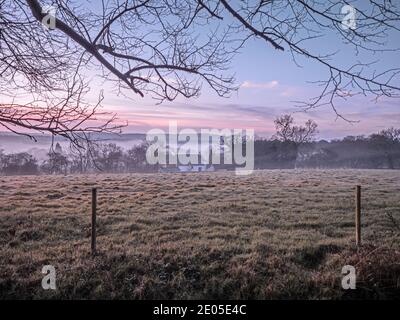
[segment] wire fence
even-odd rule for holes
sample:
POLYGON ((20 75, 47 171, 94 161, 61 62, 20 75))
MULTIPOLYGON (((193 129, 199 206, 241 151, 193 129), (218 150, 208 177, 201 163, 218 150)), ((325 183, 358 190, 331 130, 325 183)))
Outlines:
MULTIPOLYGON (((206 192, 209 196, 214 194, 215 199, 203 201, 211 201, 214 205, 213 210, 222 210, 229 209, 241 211, 245 215, 257 210, 251 207, 251 202, 261 199, 269 202, 268 193, 279 194, 280 190, 285 190, 280 201, 275 204, 283 210, 290 204, 298 207, 298 211, 305 210, 312 205, 319 206, 324 210, 324 202, 329 200, 331 195, 336 193, 335 197, 336 201, 329 210, 344 210, 348 219, 351 210, 353 214, 352 222, 347 222, 346 227, 352 226, 354 234, 354 243, 358 246, 362 244, 363 236, 363 227, 366 223, 365 214, 377 210, 385 213, 374 220, 383 219, 395 229, 400 229, 397 215, 400 211, 400 204, 395 205, 387 200, 400 191, 400 186, 386 187, 369 185, 363 186, 345 183, 330 187, 320 188, 316 186, 311 189, 302 187, 300 181, 298 185, 283 186, 275 185, 261 188, 255 192, 246 194, 233 192, 231 196, 221 209, 222 204, 218 202, 218 190, 224 187, 213 184, 207 185, 201 182, 191 184, 192 194, 180 194, 181 190, 185 190, 186 185, 180 189, 175 186, 166 192, 165 188, 155 186, 152 191, 152 198, 148 198, 148 193, 141 202, 155 203, 161 208, 164 203, 172 204, 177 200, 171 197, 171 193, 185 201, 176 202, 176 211, 191 207, 196 211, 196 203, 192 206, 190 201, 194 199, 194 194, 202 194, 206 192), (242 201, 244 195, 247 199, 242 201)), ((137 201, 141 199, 143 192, 142 187, 106 186, 94 183, 89 185, 68 187, 61 190, 45 190, 48 202, 55 203, 66 198, 79 199, 80 210, 74 211, 74 216, 78 216, 88 218, 90 222, 90 240, 92 254, 96 252, 97 237, 96 227, 99 222, 98 217, 103 218, 108 216, 123 215, 124 207, 117 212, 110 213, 116 201, 120 201, 131 204, 136 212, 140 212, 141 208, 137 201)), ((0 185, 0 197, 17 197, 26 198, 31 196, 20 191, 4 194, 0 185)), ((34 215, 30 214, 28 218, 34 223, 33 219, 34 215)), ((369 227, 374 227, 373 222, 368 222, 369 227)), ((263 204, 259 204, 260 209, 263 204)), ((9 208, 12 209, 12 203, 9 208)), ((38 206, 46 204, 42 203, 38 206)))

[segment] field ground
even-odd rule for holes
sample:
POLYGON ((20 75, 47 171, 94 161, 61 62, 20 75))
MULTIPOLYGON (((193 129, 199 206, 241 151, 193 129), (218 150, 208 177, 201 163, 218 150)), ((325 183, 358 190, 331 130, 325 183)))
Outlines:
POLYGON ((400 171, 356 170, 277 170, 273 171, 258 171, 252 175, 241 177, 229 172, 190 174, 147 174, 62 176, 0 177, 0 298, 96 298, 157 299, 226 298, 251 299, 400 298, 400 171), (90 191, 93 186, 99 187, 97 257, 90 257, 90 191), (354 247, 354 188, 356 184, 362 184, 362 228, 363 245, 359 250, 354 247), (355 265, 357 272, 357 291, 341 289, 341 269, 346 264, 355 265), (42 267, 49 264, 54 265, 57 271, 57 291, 41 289, 42 267))

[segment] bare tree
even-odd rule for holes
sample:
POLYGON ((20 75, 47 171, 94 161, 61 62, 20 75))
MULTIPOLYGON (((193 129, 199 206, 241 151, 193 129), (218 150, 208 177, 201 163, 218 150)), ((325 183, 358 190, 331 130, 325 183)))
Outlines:
MULTIPOLYGON (((400 69, 394 66, 385 69, 374 61, 377 54, 398 49, 385 42, 399 31, 399 7, 394 1, 352 1, 284 0, 236 1, 212 0, 102 0, 98 6, 71 0, 53 0, 52 4, 57 10, 55 15, 47 11, 41 0, 0 0, 0 84, 6 88, 1 93, 11 95, 10 99, 21 92, 30 92, 36 95, 36 101, 52 102, 50 97, 67 100, 72 95, 79 95, 79 89, 85 85, 72 85, 78 81, 82 83, 87 70, 95 67, 99 76, 115 83, 117 92, 126 95, 133 92, 140 96, 150 95, 162 102, 166 99, 171 101, 180 96, 189 98, 199 96, 203 82, 210 86, 218 95, 225 96, 237 88, 233 76, 226 74, 233 56, 252 38, 257 38, 279 52, 288 50, 298 65, 304 60, 312 61, 326 68, 326 78, 318 82, 322 93, 302 106, 307 109, 329 104, 341 116, 336 110, 335 101, 360 94, 375 97, 399 97, 398 77, 400 69), (346 48, 354 49, 355 55, 348 55, 346 61, 335 59, 335 52, 323 52, 323 48, 314 46, 326 35, 336 36, 346 48), (357 11, 357 27, 344 29, 341 9, 345 4, 354 6, 357 11), (53 19, 55 30, 44 30, 41 23, 49 18, 53 19)), ((43 114, 44 124, 38 127, 24 120, 25 112, 21 112, 14 124, 59 134, 49 123, 65 124, 63 114, 56 116, 56 109, 67 110, 65 106, 56 108, 49 121, 46 109, 43 114)), ((3 115, 8 108, 21 109, 21 104, 6 103, 0 106, 0 124, 7 124, 3 115)), ((79 111, 78 123, 88 121, 97 113, 84 108, 79 111)), ((70 128, 79 128, 68 123, 60 133, 69 132, 70 128)), ((109 123, 99 131, 110 129, 109 123)), ((55 107, 53 102, 47 108, 55 107)))
POLYGON ((73 147, 84 147, 85 141, 89 142, 94 133, 115 132, 119 132, 122 126, 115 123, 116 116, 106 112, 99 111, 100 104, 103 98, 101 97, 98 103, 93 106, 89 104, 85 103, 81 100, 82 88, 76 90, 73 85, 65 94, 67 96, 59 98, 46 96, 46 100, 39 99, 23 104, 13 102, 9 103, 0 103, 0 125, 12 132, 26 136, 36 141, 36 139, 32 131, 49 133, 55 136, 60 136, 65 138, 70 141, 73 147), (100 122, 96 123, 97 119, 100 122), (25 129, 30 131, 23 131, 25 129))
POLYGON ((400 142, 400 129, 392 127, 387 129, 386 129, 379 132, 379 134, 383 136, 388 140, 394 144, 400 142))
POLYGON ((311 142, 314 138, 317 131, 317 124, 312 120, 308 120, 305 124, 305 126, 294 126, 294 119, 291 115, 287 114, 279 117, 274 121, 276 129, 276 138, 284 142, 293 142, 297 144, 305 143, 307 142, 311 142))
POLYGON ((124 167, 123 150, 120 146, 118 146, 114 143, 106 143, 104 144, 97 144, 93 149, 93 153, 92 157, 93 159, 93 163, 98 170, 106 172, 122 172, 124 167))
POLYGON ((18 153, 4 154, 2 155, 0 149, 0 174, 9 175, 29 175, 38 173, 38 167, 37 160, 33 156, 26 152, 18 153))
POLYGON ((111 132, 119 132, 123 125, 115 123, 116 118, 114 114, 101 111, 102 93, 100 93, 97 103, 86 103, 84 97, 90 89, 88 85, 80 74, 81 66, 86 63, 73 43, 60 34, 45 31, 44 27, 33 17, 25 1, 8 1, 0 0, 0 85, 1 89, 0 102, 0 126, 15 133, 25 135, 36 141, 34 132, 49 133, 55 136, 61 136, 69 140, 74 147, 81 147, 85 145, 92 133, 111 132))
POLYGON ((128 150, 127 149, 127 154, 125 156, 125 163, 127 172, 144 171, 154 171, 156 168, 156 166, 150 165, 147 163, 146 158, 146 152, 149 146, 148 142, 144 142, 133 147, 128 150))
POLYGON ((214 14, 220 16, 224 10, 229 12, 236 20, 235 28, 239 32, 247 30, 249 37, 258 37, 279 51, 289 50, 295 63, 300 65, 302 61, 311 61, 325 68, 324 77, 315 83, 321 87, 320 94, 306 102, 301 102, 300 106, 307 110, 313 108, 328 105, 332 107, 338 117, 345 119, 338 111, 336 107, 337 101, 342 101, 357 95, 369 96, 377 100, 382 97, 399 97, 399 76, 400 68, 396 66, 385 67, 381 65, 379 59, 385 59, 380 54, 400 51, 393 40, 400 30, 400 10, 398 2, 383 0, 374 1, 354 0, 345 1, 336 0, 320 1, 316 0, 258 1, 241 1, 232 5, 224 0, 216 1, 214 14), (331 52, 324 52, 323 39, 330 42, 334 39, 338 39, 337 43, 339 47, 331 52), (346 24, 347 14, 342 13, 344 9, 352 9, 354 22, 353 26, 346 24), (352 50, 343 58, 339 59, 341 50, 352 50))
POLYGON ((382 152, 386 156, 388 168, 390 169, 394 169, 394 165, 396 154, 396 146, 399 146, 400 142, 400 129, 392 128, 387 129, 383 130, 376 134, 371 134, 370 139, 373 148, 378 150, 382 152))

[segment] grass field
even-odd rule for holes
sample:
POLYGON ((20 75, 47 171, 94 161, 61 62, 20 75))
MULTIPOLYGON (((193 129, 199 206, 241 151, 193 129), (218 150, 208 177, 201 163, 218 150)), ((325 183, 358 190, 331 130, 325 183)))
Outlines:
POLYGON ((229 172, 190 174, 156 174, 0 177, 0 298, 71 298, 182 299, 200 298, 213 299, 226 298, 253 299, 400 298, 400 171, 356 170, 277 170, 273 171, 257 171, 253 175, 241 177, 229 172), (93 258, 90 254, 90 189, 98 186, 98 254, 93 258), (356 249, 354 243, 354 188, 356 184, 362 185, 362 248, 356 249), (349 264, 355 266, 357 271, 357 290, 342 290, 341 285, 341 268, 349 264), (41 286, 42 267, 49 264, 54 265, 57 273, 57 290, 43 290, 41 286))

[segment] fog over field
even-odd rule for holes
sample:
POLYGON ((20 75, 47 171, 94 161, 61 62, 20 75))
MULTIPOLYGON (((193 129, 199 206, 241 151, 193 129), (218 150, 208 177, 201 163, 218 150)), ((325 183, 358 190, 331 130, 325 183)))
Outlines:
MULTIPOLYGON (((70 142, 66 139, 61 137, 56 137, 53 139, 48 135, 33 135, 36 141, 28 137, 21 135, 16 135, 12 133, 0 132, 0 150, 4 150, 5 153, 13 153, 26 152, 32 154, 38 161, 42 161, 47 158, 47 154, 50 150, 51 146, 58 142, 61 146, 63 150, 68 150, 70 146, 70 142)), ((94 141, 101 143, 113 143, 121 147, 126 150, 135 146, 145 141, 145 134, 125 134, 121 135, 113 134, 99 134, 94 136, 94 141)))

